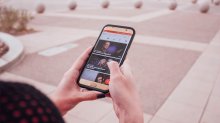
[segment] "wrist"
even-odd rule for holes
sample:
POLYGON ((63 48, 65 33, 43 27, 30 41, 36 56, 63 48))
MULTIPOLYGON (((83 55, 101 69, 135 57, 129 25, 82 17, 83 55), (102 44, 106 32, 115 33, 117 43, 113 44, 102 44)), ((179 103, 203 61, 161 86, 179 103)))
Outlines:
POLYGON ((122 110, 120 113, 119 118, 119 122, 122 123, 144 123, 143 112, 139 107, 137 108, 130 108, 130 110, 122 110))
POLYGON ((63 102, 59 97, 58 99, 59 96, 54 93, 53 93, 49 96, 52 101, 57 108, 63 117, 63 115, 65 115, 68 110, 67 106, 65 104, 67 103, 63 103, 63 102))

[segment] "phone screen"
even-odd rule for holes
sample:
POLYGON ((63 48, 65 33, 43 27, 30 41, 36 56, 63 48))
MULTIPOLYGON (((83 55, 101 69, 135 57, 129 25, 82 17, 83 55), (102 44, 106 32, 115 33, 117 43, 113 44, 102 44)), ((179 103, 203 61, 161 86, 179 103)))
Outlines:
POLYGON ((88 86, 94 88, 105 91, 108 90, 108 86, 110 81, 110 71, 107 65, 107 62, 114 61, 118 62, 120 64, 125 56, 131 42, 134 32, 135 31, 129 28, 116 27, 112 26, 105 26, 99 38, 96 43, 92 52, 81 74, 81 76, 79 82, 82 85, 88 86))

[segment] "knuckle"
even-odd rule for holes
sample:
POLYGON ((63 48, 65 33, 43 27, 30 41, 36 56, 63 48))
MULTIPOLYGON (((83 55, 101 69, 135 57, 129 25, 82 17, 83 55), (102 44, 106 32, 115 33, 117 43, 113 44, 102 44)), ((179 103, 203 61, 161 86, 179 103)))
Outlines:
POLYGON ((113 76, 113 79, 121 81, 122 79, 123 81, 123 77, 121 75, 117 74, 118 75, 113 76))

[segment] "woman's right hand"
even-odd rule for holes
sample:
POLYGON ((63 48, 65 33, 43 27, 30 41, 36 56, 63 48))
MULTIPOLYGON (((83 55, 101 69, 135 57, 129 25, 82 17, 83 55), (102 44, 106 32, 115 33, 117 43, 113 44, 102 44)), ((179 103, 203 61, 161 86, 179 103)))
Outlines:
POLYGON ((110 95, 112 99, 115 112, 118 118, 120 123, 142 123, 144 122, 143 115, 143 111, 142 111, 140 99, 136 87, 133 82, 134 81, 133 76, 131 72, 130 67, 127 62, 126 59, 121 68, 119 68, 119 64, 117 62, 113 62, 113 61, 108 63, 108 66, 110 70, 110 82, 109 87, 110 95))

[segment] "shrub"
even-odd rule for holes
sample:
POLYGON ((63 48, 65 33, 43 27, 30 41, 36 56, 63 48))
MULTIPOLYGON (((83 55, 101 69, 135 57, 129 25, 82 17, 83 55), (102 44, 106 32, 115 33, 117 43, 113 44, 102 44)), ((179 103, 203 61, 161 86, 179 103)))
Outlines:
POLYGON ((32 16, 25 10, 21 10, 15 9, 11 7, 0 7, 0 31, 4 32, 9 33, 15 34, 23 31, 27 31, 28 30, 27 27, 28 22, 32 19, 32 16))

